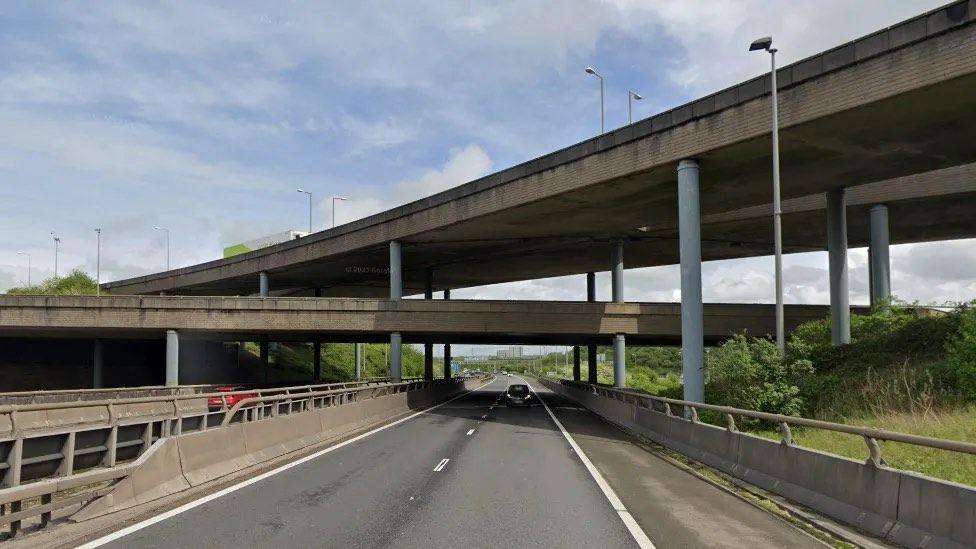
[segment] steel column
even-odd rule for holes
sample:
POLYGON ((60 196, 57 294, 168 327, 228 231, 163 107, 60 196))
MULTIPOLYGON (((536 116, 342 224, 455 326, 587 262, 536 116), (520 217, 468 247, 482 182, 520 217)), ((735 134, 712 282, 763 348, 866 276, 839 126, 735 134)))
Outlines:
MULTIPOLYGON (((433 380, 433 364, 434 360, 433 351, 433 343, 424 343, 424 380, 433 380)), ((433 299, 433 271, 429 268, 425 270, 425 299, 429 300, 433 299)))
POLYGON ((321 342, 315 341, 313 344, 313 381, 319 381, 321 378, 321 342))
POLYGON ((269 294, 269 277, 267 271, 261 271, 259 274, 259 292, 261 297, 267 297, 269 294))
POLYGON ((102 340, 96 338, 93 342, 93 388, 104 388, 103 359, 103 349, 102 340))
POLYGON ((891 296, 889 245, 890 245, 888 209, 885 205, 874 205, 870 211, 870 237, 869 260, 870 296, 871 307, 875 307, 887 303, 891 296))
POLYGON ((680 161, 677 169, 678 185, 679 241, 681 284, 681 321, 683 390, 684 400, 699 402, 704 401, 703 348, 703 317, 701 263, 701 231, 700 208, 699 166, 696 160, 685 159, 680 161))
MULTIPOLYGON (((596 344, 591 343, 587 345, 587 359, 588 366, 587 379, 589 383, 597 384, 597 348, 596 344)), ((587 302, 596 302, 596 281, 594 272, 590 272, 586 274, 587 292, 587 302)))
POLYGON ((179 339, 177 330, 167 330, 165 339, 166 343, 166 348, 165 353, 166 359, 165 363, 166 367, 166 371, 165 382, 166 386, 177 386, 179 383, 179 339))
POLYGON ((573 368, 572 373, 574 381, 580 381, 581 377, 581 350, 579 345, 575 345, 577 346, 573 346, 573 368))
POLYGON ((268 383, 269 379, 270 362, 269 357, 269 343, 266 338, 259 342, 260 361, 262 365, 263 375, 263 381, 268 383))
POLYGON ((355 375, 355 380, 360 380, 362 377, 362 368, 363 364, 362 349, 362 343, 354 343, 354 353, 355 375))
POLYGON ((827 223, 830 299, 831 328, 832 340, 833 345, 842 345, 850 342, 850 317, 847 254, 846 201, 846 189, 837 189, 827 192, 827 223))

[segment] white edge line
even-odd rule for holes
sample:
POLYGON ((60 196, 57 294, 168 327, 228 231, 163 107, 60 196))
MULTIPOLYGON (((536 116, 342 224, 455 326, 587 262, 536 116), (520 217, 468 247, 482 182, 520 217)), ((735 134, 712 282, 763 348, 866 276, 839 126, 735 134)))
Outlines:
MULTIPOLYGON (((643 549, 655 549, 654 544, 624 505, 612 488, 557 418, 546 403, 533 389, 537 399, 541 402, 548 414, 584 465, 639 546, 643 549)), ((524 379, 521 380, 531 388, 531 384, 524 379)))
POLYGON ((312 460, 389 428, 412 419, 447 404, 494 382, 494 379, 474 389, 465 392, 444 402, 379 427, 294 461, 282 465, 276 468, 185 504, 158 515, 78 546, 76 549, 91 549, 99 547, 194 508, 282 472, 312 460))

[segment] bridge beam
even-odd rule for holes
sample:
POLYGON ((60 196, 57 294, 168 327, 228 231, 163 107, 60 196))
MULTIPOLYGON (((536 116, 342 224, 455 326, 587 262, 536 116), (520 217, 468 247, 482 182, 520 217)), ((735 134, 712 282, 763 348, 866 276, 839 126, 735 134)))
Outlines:
MULTIPOLYGON (((612 263, 611 267, 612 275, 612 298, 614 303, 624 303, 624 240, 618 240, 613 243, 612 263)), ((613 381, 615 387, 624 387, 626 383, 626 377, 625 338, 624 334, 617 333, 614 338, 613 347, 613 381)))
MULTIPOLYGON (((587 377, 588 383, 594 384, 597 383, 597 348, 596 344, 590 343, 587 347, 588 368, 587 377)), ((587 302, 596 302, 596 285, 594 272, 588 272, 586 276, 587 292, 587 302)))
POLYGON ((165 340, 165 358, 165 382, 166 386, 175 386, 179 384, 179 338, 177 330, 167 330, 165 340))
POLYGON ((832 344, 836 346, 850 343, 850 316, 847 253, 846 194, 845 189, 841 188, 826 192, 827 212, 827 228, 831 325, 832 344))
POLYGON ((890 243, 888 209, 886 205, 879 204, 872 207, 870 211, 869 279, 870 283, 870 303, 872 308, 887 302, 891 296, 890 269, 889 249, 890 243))
POLYGON ((681 281, 681 324, 683 388, 684 400, 699 402, 704 400, 703 352, 704 340, 701 268, 701 227, 700 204, 699 167, 697 160, 686 159, 680 161, 677 169, 678 185, 679 249, 681 281))

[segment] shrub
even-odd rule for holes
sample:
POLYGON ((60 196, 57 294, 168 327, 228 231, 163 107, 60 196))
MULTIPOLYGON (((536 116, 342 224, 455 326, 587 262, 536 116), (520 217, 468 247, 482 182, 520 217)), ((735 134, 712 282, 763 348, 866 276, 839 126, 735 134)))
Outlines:
POLYGON ((958 331, 950 338, 946 344, 948 374, 955 382, 960 391, 964 393, 965 397, 971 400, 976 400, 976 310, 970 307, 959 313, 958 331))
POLYGON ((805 401, 800 391, 800 386, 813 375, 813 368, 809 360, 783 357, 773 342, 763 338, 750 339, 742 335, 737 335, 709 353, 707 363, 706 401, 724 405, 771 413, 798 415, 805 410, 805 401))
POLYGON ((11 288, 6 293, 13 295, 95 295, 97 286, 93 278, 79 269, 74 269, 66 276, 49 278, 39 285, 11 288))

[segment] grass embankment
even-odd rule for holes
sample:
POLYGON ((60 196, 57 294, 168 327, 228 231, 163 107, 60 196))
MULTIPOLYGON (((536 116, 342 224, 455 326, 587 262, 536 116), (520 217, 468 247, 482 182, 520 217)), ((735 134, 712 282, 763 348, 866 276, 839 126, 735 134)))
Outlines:
MULTIPOLYGON (((792 333, 785 358, 768 339, 740 336, 706 352, 706 402, 937 438, 976 442, 976 310, 967 306, 947 313, 919 314, 910 308, 891 306, 852 318, 852 343, 841 347, 831 346, 829 320, 806 323, 792 333)), ((882 456, 889 466, 976 486, 976 456, 892 442, 881 442, 882 456)), ((680 357, 675 351, 642 352, 628 348, 628 386, 656 395, 681 398, 680 357)), ((794 428, 793 435, 797 444, 862 461, 868 458, 868 448, 861 437, 814 429, 794 428)), ((738 419, 740 430, 777 440, 780 433, 769 424, 738 419)), ((598 365, 600 383, 612 382, 610 364, 598 365)), ((570 372, 560 368, 559 375, 569 378, 570 372)))
MULTIPOLYGON (((280 343, 269 348, 269 382, 286 382, 307 383, 313 378, 313 349, 311 344, 295 343, 280 343)), ((354 351, 353 344, 343 343, 322 343, 321 377, 322 381, 338 381, 355 379, 354 351)), ((364 377, 384 377, 388 375, 388 346, 384 344, 363 344, 364 356, 364 377)), ((402 349, 401 367, 404 377, 418 377, 423 375, 423 354, 406 344, 402 349)), ((260 348, 257 342, 246 342, 245 347, 246 359, 242 359, 241 365, 253 369, 253 379, 263 379, 260 361, 260 348)), ((435 361, 434 367, 435 377, 443 371, 442 361, 435 361)))

